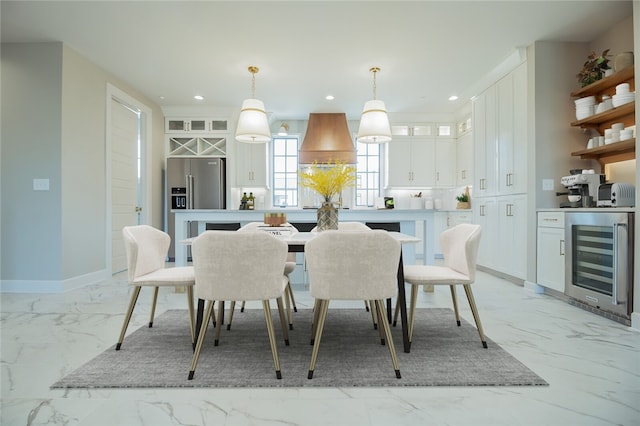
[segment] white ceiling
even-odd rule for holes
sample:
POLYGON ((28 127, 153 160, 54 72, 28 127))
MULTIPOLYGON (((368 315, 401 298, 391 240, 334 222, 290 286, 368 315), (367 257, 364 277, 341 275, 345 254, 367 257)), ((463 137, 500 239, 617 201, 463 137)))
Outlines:
POLYGON ((162 106, 200 105, 238 108, 243 99, 251 96, 251 76, 247 70, 248 65, 257 65, 261 70, 256 76, 256 95, 278 119, 303 119, 311 112, 346 112, 349 118, 357 118, 365 101, 372 97, 372 65, 381 67, 377 80, 377 98, 383 100, 390 112, 447 113, 459 109, 478 89, 477 82, 518 48, 540 40, 588 42, 632 14, 632 1, 402 1, 195 1, 137 1, 133 2, 95 1, 4 1, 0 3, 2 42, 62 41, 93 62, 135 87, 162 106), (446 100, 452 93, 461 96, 457 102, 446 100), (194 101, 194 94, 204 95, 205 101, 194 101), (336 97, 332 102, 323 99, 328 93, 336 97))

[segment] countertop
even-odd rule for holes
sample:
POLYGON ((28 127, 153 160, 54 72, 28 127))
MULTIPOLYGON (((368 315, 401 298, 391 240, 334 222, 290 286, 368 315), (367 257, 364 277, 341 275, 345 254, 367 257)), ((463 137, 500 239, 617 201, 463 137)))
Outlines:
POLYGON ((537 212, 572 212, 570 213, 587 212, 608 213, 615 212, 628 212, 635 213, 635 207, 596 207, 592 208, 544 208, 536 209, 537 212))

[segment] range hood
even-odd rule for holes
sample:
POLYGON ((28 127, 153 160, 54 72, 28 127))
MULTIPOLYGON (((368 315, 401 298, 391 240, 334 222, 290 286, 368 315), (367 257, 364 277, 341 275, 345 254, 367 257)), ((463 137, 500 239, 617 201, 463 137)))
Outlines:
POLYGON ((319 163, 335 162, 336 161, 352 164, 356 164, 356 153, 353 141, 350 134, 345 113, 310 113, 306 133, 299 151, 299 164, 311 164, 315 161, 319 163))

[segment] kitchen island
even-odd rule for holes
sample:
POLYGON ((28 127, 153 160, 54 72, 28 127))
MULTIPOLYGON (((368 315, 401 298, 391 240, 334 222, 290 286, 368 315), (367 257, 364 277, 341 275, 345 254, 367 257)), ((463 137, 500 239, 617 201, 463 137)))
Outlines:
MULTIPOLYGON (((206 223, 239 222, 244 225, 249 222, 264 221, 264 213, 278 212, 287 214, 287 222, 316 222, 317 214, 315 209, 282 209, 260 210, 217 210, 177 209, 172 211, 175 215, 175 236, 171 236, 176 241, 175 248, 175 266, 183 266, 187 264, 187 253, 186 246, 180 242, 188 237, 189 222, 198 221, 198 234, 206 230, 206 223)), ((434 220, 433 210, 403 209, 340 209, 339 214, 339 220, 346 222, 400 222, 401 232, 406 234, 413 235, 421 239, 422 249, 425 264, 433 264, 434 250, 433 238, 434 220)), ((416 251, 414 245, 406 244, 403 248, 403 258, 405 264, 414 264, 416 260, 416 251)))

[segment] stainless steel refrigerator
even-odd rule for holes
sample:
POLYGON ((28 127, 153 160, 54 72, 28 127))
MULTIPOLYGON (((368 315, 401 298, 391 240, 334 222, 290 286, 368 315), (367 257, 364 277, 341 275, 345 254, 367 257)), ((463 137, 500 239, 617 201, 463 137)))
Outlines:
MULTIPOLYGON (((168 257, 172 262, 175 258, 175 226, 173 209, 226 209, 226 169, 225 158, 168 158, 166 175, 167 179, 167 231, 172 239, 168 257)), ((197 222, 190 224, 189 236, 197 236, 197 222)))

